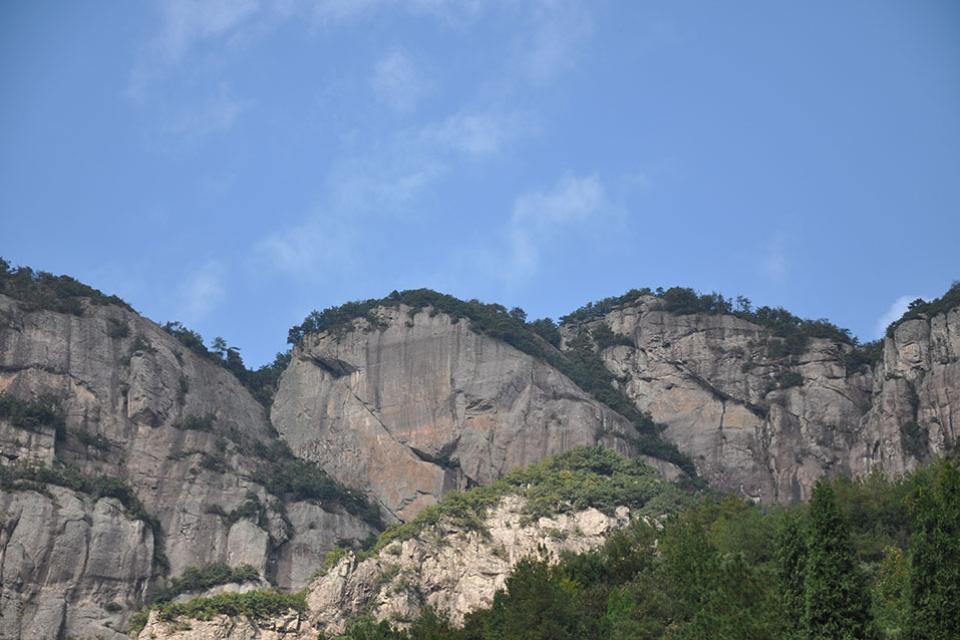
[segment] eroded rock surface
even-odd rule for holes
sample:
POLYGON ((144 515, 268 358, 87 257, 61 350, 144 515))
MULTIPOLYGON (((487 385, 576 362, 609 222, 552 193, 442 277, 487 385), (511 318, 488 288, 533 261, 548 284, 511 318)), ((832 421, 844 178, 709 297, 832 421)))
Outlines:
MULTIPOLYGON (((27 307, 19 301, 0 294, 0 391, 27 400, 47 395, 57 398, 66 425, 59 439, 51 426, 27 430, 0 419, 0 463, 66 463, 89 477, 105 475, 120 479, 132 488, 148 513, 159 521, 163 536, 160 544, 170 568, 148 548, 146 578, 141 576, 140 556, 117 555, 113 560, 124 584, 118 586, 123 612, 102 614, 107 620, 122 621, 144 601, 148 579, 158 584, 164 575, 177 576, 187 567, 216 562, 250 564, 285 588, 301 588, 322 562, 323 554, 341 538, 366 537, 372 528, 334 505, 289 505, 294 517, 286 520, 278 498, 267 492, 258 473, 261 463, 252 445, 276 440, 265 410, 227 370, 190 351, 154 323, 118 306, 86 304, 81 316, 27 307), (253 501, 262 508, 244 510, 253 501)), ((80 595, 100 589, 97 575, 61 564, 62 556, 31 556, 38 567, 15 580, 4 580, 0 592, 5 602, 15 602, 0 621, 0 637, 15 637, 23 627, 36 631, 22 637, 47 638, 78 634, 90 609, 80 595), (61 577, 48 581, 51 572, 61 577)), ((50 500, 34 493, 4 492, 0 500, 14 501, 36 517, 19 520, 14 530, 20 540, 56 538, 63 525, 50 500)), ((0 545, 7 571, 17 551, 5 532, 0 545)), ((69 543, 81 561, 85 546, 69 543)))
POLYGON ((46 494, 29 490, 0 493, 0 605, 0 639, 11 640, 24 638, 49 639, 65 637, 67 631, 73 637, 123 637, 126 628, 124 611, 139 605, 146 593, 153 575, 154 555, 154 534, 145 523, 130 516, 118 501, 110 497, 97 500, 64 488, 49 487, 46 494))
MULTIPOLYGON (((762 502, 792 502, 808 498, 813 483, 824 475, 849 474, 860 475, 875 467, 896 474, 913 468, 930 453, 941 454, 955 446, 960 406, 960 310, 902 323, 885 343, 883 361, 874 368, 846 366, 850 345, 826 339, 809 339, 801 353, 782 355, 782 341, 768 329, 731 315, 675 315, 660 311, 658 298, 645 296, 586 325, 589 330, 603 322, 633 344, 608 347, 600 354, 635 405, 669 427, 664 434, 692 459, 701 474, 714 486, 762 502), (912 449, 903 445, 912 438, 908 433, 916 432, 912 449)), ((565 335, 570 338, 581 327, 565 327, 565 335)))
POLYGON ((342 483, 367 489, 398 519, 407 520, 449 490, 491 481, 510 470, 578 446, 602 443, 625 454, 634 453, 627 439, 636 433, 628 420, 593 399, 555 368, 501 341, 472 331, 468 320, 454 321, 449 315, 422 310, 414 314, 404 306, 379 309, 379 328, 359 318, 348 332, 307 335, 282 378, 272 409, 272 421, 299 456, 316 461, 342 483))

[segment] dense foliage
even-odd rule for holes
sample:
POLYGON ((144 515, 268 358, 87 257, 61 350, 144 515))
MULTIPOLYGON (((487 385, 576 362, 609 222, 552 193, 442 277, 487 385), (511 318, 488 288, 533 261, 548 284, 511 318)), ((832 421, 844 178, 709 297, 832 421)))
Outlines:
POLYGON ((919 298, 910 303, 908 309, 901 318, 892 323, 887 329, 887 336, 891 338, 896 328, 905 321, 922 317, 932 317, 938 314, 943 313, 960 306, 960 281, 955 281, 944 295, 929 302, 919 298))
POLYGON ((669 518, 661 530, 638 519, 595 551, 565 557, 554 567, 533 558, 518 564, 490 607, 470 614, 461 630, 428 609, 409 631, 392 629, 390 624, 357 619, 342 638, 353 640, 525 640, 529 639, 692 640, 711 638, 726 640, 890 640, 953 639, 958 637, 960 575, 960 472, 955 463, 942 462, 903 481, 889 481, 875 477, 818 484, 812 503, 785 510, 760 508, 731 497, 709 497, 669 518), (889 543, 879 556, 876 547, 889 543))
POLYGON ((51 396, 42 396, 33 400, 24 400, 7 393, 0 393, 0 418, 9 421, 13 426, 30 431, 37 431, 44 427, 53 427, 59 437, 63 437, 65 426, 63 416, 57 400, 51 396))
MULTIPOLYGON (((244 617, 254 620, 262 620, 281 615, 291 611, 306 612, 305 592, 284 593, 271 589, 260 589, 241 593, 223 593, 208 597, 199 597, 183 603, 168 602, 154 606, 160 620, 167 621, 183 618, 208 620, 218 615, 244 617)), ((129 625, 131 634, 135 636, 142 630, 147 621, 149 610, 145 610, 132 617, 129 625)))
POLYGON ((259 572, 253 566, 246 564, 234 567, 221 562, 209 564, 199 567, 189 567, 184 570, 180 577, 172 579, 168 586, 155 594, 153 601, 157 603, 167 602, 184 593, 205 591, 215 586, 232 583, 241 583, 260 580, 259 572))
POLYGON ((93 305, 116 305, 132 311, 128 304, 117 296, 107 296, 100 291, 65 275, 58 276, 42 271, 35 272, 28 267, 12 267, 8 261, 0 257, 0 293, 18 299, 30 309, 44 309, 66 314, 83 315, 83 301, 87 300, 93 305))

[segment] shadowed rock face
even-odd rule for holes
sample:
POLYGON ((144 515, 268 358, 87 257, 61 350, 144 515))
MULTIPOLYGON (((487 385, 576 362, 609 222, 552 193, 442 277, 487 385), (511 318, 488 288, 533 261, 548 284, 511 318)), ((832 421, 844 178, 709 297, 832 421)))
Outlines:
MULTIPOLYGON (((300 588, 321 564, 324 555, 340 538, 365 537, 371 530, 362 520, 336 509, 298 503, 287 505, 287 522, 257 478, 258 460, 234 441, 267 442, 276 439, 264 409, 228 371, 194 354, 153 323, 117 306, 87 306, 82 316, 28 309, 15 299, 0 295, 0 391, 25 399, 52 393, 63 409, 67 437, 58 439, 51 426, 28 432, 0 418, 0 463, 63 461, 90 476, 102 474, 122 479, 133 489, 148 513, 160 522, 170 576, 179 575, 185 567, 219 561, 234 565, 249 563, 284 587, 300 588), (264 505, 263 513, 234 518, 224 517, 254 496, 264 505), (210 430, 181 428, 186 420, 212 415, 210 430)), ((53 497, 26 490, 0 492, 4 518, 0 541, 2 571, 0 637, 56 638, 61 633, 81 637, 124 637, 125 619, 165 572, 154 555, 153 534, 112 500, 90 501, 89 497, 52 486, 53 497), (138 552, 123 551, 134 544, 138 552)))
POLYGON ((365 320, 356 320, 352 329, 337 335, 327 333, 307 336, 281 380, 271 413, 274 424, 298 455, 316 461, 345 484, 369 489, 392 515, 405 521, 439 498, 446 491, 489 481, 512 469, 576 447, 601 442, 627 455, 632 452, 625 437, 636 434, 628 420, 597 402, 551 366, 495 339, 472 332, 468 320, 454 321, 449 316, 424 310, 412 315, 407 307, 380 309, 380 327, 374 328, 365 320))
POLYGON ((875 373, 873 383, 873 402, 862 422, 861 429, 851 455, 851 464, 858 469, 879 469, 887 473, 902 473, 913 469, 922 458, 955 450, 960 432, 960 307, 930 318, 909 320, 897 325, 892 337, 885 340, 882 364, 875 373))

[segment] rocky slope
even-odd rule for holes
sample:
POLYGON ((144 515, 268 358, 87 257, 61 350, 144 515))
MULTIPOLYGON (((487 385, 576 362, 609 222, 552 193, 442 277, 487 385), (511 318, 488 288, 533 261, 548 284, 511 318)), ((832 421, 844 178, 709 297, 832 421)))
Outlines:
MULTIPOLYGON (((637 518, 654 523, 688 501, 677 488, 663 481, 653 470, 635 461, 628 461, 602 448, 579 448, 508 476, 492 485, 449 496, 409 524, 395 527, 383 534, 373 552, 360 556, 349 550, 332 562, 327 571, 308 586, 303 612, 286 611, 267 619, 250 616, 214 616, 209 620, 197 620, 188 615, 172 615, 161 607, 153 611, 139 638, 210 638, 264 640, 291 638, 338 637, 348 630, 349 623, 364 618, 401 625, 414 621, 427 606, 459 626, 470 611, 489 606, 519 561, 529 558, 556 562, 564 552, 582 553, 601 545, 611 534, 637 518)), ((212 605, 203 611, 217 611, 212 605)))
POLYGON ((25 462, 68 464, 78 477, 108 476, 130 487, 156 525, 156 531, 111 499, 95 499, 75 491, 27 483, 4 487, 0 535, 0 571, 2 575, 0 638, 111 637, 122 637, 128 613, 142 604, 150 586, 191 566, 217 561, 252 565, 283 587, 301 587, 339 538, 366 537, 372 530, 363 520, 336 506, 299 502, 286 504, 263 487, 261 449, 276 439, 263 408, 225 369, 193 353, 153 323, 120 306, 84 303, 80 314, 56 312, 0 294, 0 393, 26 400, 52 396, 60 412, 59 425, 19 426, 9 419, 0 418, 0 457, 7 466, 25 462))
MULTIPOLYGON (((292 362, 281 379, 271 413, 273 423, 298 455, 316 461, 341 482, 370 490, 384 508, 397 519, 406 520, 450 490, 486 483, 510 470, 578 446, 602 443, 624 454, 636 454, 630 443, 637 431, 627 419, 597 401, 552 366, 499 340, 472 330, 471 322, 429 309, 414 310, 404 305, 376 309, 374 321, 361 317, 341 331, 307 335, 293 353, 292 362)), ((678 472, 661 461, 649 459, 668 476, 678 472)))

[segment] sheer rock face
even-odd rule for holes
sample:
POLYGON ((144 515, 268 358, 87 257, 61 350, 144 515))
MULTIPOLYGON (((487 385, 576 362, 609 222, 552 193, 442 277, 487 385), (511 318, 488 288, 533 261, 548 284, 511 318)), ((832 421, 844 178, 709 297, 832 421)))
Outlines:
POLYGON ((125 628, 123 610, 138 604, 146 593, 152 574, 154 543, 152 530, 141 521, 132 518, 114 498, 96 500, 60 487, 50 487, 48 496, 32 490, 0 493, 0 574, 0 637, 4 640, 58 638, 65 629, 74 637, 114 637, 125 628))
MULTIPOLYGON (((28 309, 18 301, 0 294, 0 390, 28 400, 48 393, 58 398, 66 422, 65 437, 57 438, 51 426, 29 432, 0 419, 0 464, 64 461, 89 475, 105 474, 123 479, 134 491, 149 513, 160 521, 171 576, 179 575, 185 567, 219 561, 251 564, 284 587, 301 588, 339 538, 368 535, 370 528, 360 520, 337 510, 293 518, 289 528, 272 504, 276 502, 254 478, 258 460, 233 442, 240 436, 249 443, 275 439, 264 409, 227 370, 191 352, 154 323, 120 307, 87 305, 82 316, 28 309), (254 494, 267 507, 264 518, 249 516, 232 523, 222 516, 241 506, 254 494), (177 428, 186 418, 214 416, 211 430, 177 428)), ((22 637, 55 638, 60 631, 77 636, 80 615, 91 617, 94 604, 101 607, 99 615, 108 621, 118 617, 103 607, 113 607, 114 595, 97 589, 96 577, 79 569, 62 580, 47 581, 47 572, 62 570, 50 560, 38 561, 37 573, 23 575, 24 584, 36 582, 43 589, 18 592, 14 581, 4 580, 0 589, 3 599, 15 598, 21 603, 0 618, 0 637, 16 637, 16 628, 44 629, 22 637), (73 611, 71 598, 80 593, 88 595, 80 614, 73 611), (59 592, 60 613, 43 602, 53 601, 59 592)), ((16 529, 21 539, 49 537, 60 526, 56 510, 35 508, 45 516, 19 522, 16 529)), ((50 501, 32 492, 1 492, 2 500, 37 505, 50 501)), ((146 590, 134 580, 123 604, 138 607, 146 590)), ((0 552, 9 564, 10 553, 17 553, 5 533, 0 538, 0 552)), ((117 570, 126 575, 140 571, 121 556, 117 570)), ((163 568, 155 564, 152 574, 159 581, 163 568)), ((291 504, 290 511, 299 513, 305 509, 291 504)))
POLYGON ((902 473, 913 469, 925 457, 955 450, 960 432, 960 307, 930 318, 909 320, 897 326, 892 337, 885 340, 882 365, 875 371, 873 404, 862 422, 862 429, 852 453, 852 465, 866 469, 876 468, 888 473, 902 473))
POLYGON ((449 490, 489 481, 512 469, 576 447, 601 442, 625 454, 632 453, 626 438, 636 433, 628 420, 597 402, 551 366, 503 342, 471 331, 468 322, 423 310, 412 315, 406 307, 380 309, 379 327, 358 319, 348 331, 307 336, 283 376, 272 409, 272 421, 299 456, 316 461, 332 475, 348 485, 368 489, 395 518, 407 520, 449 490))
MULTIPOLYGON (((693 459, 699 471, 712 485, 761 502, 791 502, 808 498, 813 483, 821 476, 841 473, 864 474, 874 467, 896 474, 913 468, 926 453, 942 453, 955 446, 960 408, 960 310, 901 324, 884 345, 884 360, 874 369, 848 370, 843 359, 851 347, 827 339, 810 339, 801 354, 779 355, 780 341, 765 328, 730 315, 673 315, 657 310, 658 299, 645 297, 586 325, 590 330, 602 322, 636 346, 611 346, 601 353, 606 365, 620 380, 624 391, 638 407, 669 427, 664 434, 693 459), (919 443, 912 452, 904 449, 905 432, 917 423, 919 443)), ((578 328, 565 327, 568 340, 578 328)))

